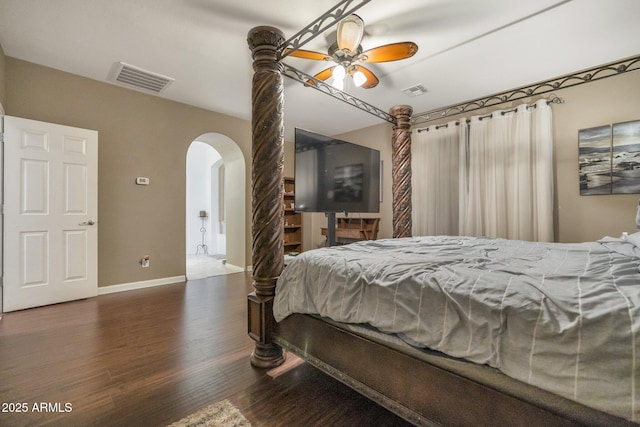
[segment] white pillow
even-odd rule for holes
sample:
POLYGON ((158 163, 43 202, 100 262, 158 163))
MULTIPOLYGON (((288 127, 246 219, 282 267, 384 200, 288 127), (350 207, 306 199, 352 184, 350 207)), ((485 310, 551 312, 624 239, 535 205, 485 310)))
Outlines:
POLYGON ((640 248, 640 232, 638 232, 628 235, 627 240, 635 246, 639 248, 640 248))

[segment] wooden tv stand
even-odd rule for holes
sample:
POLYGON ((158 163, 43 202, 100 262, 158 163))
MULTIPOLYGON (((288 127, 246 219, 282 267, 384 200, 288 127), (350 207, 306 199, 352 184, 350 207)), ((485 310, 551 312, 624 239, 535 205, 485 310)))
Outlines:
MULTIPOLYGON (((377 237, 379 226, 379 218, 337 218, 336 239, 336 244, 345 244, 356 241, 365 240, 375 240, 377 237)), ((321 229, 321 234, 325 236, 327 235, 327 227, 321 229)))

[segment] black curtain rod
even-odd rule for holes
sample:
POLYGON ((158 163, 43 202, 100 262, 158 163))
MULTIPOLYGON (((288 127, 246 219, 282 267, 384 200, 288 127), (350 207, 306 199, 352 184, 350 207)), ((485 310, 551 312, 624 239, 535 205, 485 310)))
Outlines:
MULTIPOLYGON (((559 104, 564 103, 564 99, 555 96, 546 101, 548 105, 554 103, 559 104)), ((513 112, 517 111, 517 107, 512 109, 501 111, 500 114, 503 115, 513 112)), ((479 117, 479 120, 487 119, 488 118, 492 118, 494 113, 492 113, 487 115, 479 117)), ((447 128, 449 124, 436 125, 435 130, 442 128, 447 128)), ((416 129, 418 133, 425 131, 429 131, 429 127, 425 128, 416 129)), ((530 104, 526 106, 527 109, 532 108, 536 108, 536 103, 530 104)), ((466 119, 466 124, 468 125, 471 123, 471 119, 466 119)), ((461 123, 456 120, 455 125, 457 126, 461 123)))

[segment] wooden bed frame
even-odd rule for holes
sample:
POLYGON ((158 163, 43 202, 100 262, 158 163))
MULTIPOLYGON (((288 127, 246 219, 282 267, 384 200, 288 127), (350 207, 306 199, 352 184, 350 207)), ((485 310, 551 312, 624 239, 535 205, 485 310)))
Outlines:
POLYGON ((408 421, 416 425, 431 426, 567 426, 629 426, 633 423, 585 406, 510 378, 489 367, 477 365, 433 352, 424 360, 312 316, 301 314, 294 314, 277 324, 273 337, 276 343, 408 421))
MULTIPOLYGON (((527 390, 519 393, 485 384, 482 379, 474 378, 413 357, 382 344, 349 332, 310 316, 293 315, 276 325, 272 313, 272 304, 276 289, 276 282, 284 267, 282 235, 283 231, 283 165, 284 161, 283 80, 283 65, 280 58, 284 37, 281 31, 272 27, 256 27, 248 33, 248 43, 252 53, 254 73, 252 88, 253 105, 252 116, 252 225, 253 245, 252 256, 254 292, 248 296, 248 334, 256 342, 250 363, 259 368, 272 368, 284 362, 283 347, 299 355, 311 363, 416 425, 542 425, 547 426, 574 425, 594 425, 611 426, 636 424, 587 407, 519 382, 527 390)), ((411 107, 402 105, 391 108, 390 113, 394 118, 392 146, 393 214, 393 238, 411 236, 411 204, 410 131, 411 107)))

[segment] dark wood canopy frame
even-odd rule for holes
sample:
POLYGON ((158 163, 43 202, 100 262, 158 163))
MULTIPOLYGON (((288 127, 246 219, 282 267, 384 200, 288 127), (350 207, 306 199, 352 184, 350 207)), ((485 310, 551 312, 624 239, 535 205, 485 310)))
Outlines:
MULTIPOLYGON (((312 316, 295 314, 276 325, 272 312, 277 280, 284 267, 282 235, 283 231, 283 180, 284 146, 283 65, 280 54, 284 40, 283 32, 275 28, 265 26, 252 29, 248 35, 248 43, 252 52, 254 73, 252 85, 252 185, 253 285, 255 289, 248 297, 248 334, 256 342, 250 361, 255 367, 268 368, 278 366, 284 361, 283 348, 290 350, 319 368, 416 425, 524 425, 558 426, 596 425, 607 426, 635 424, 522 383, 508 385, 514 381, 501 374, 506 387, 484 379, 484 374, 473 373, 473 368, 489 368, 481 366, 459 369, 437 361, 435 356, 433 362, 412 356, 312 316)), ((411 236, 411 107, 403 105, 390 108, 390 114, 394 118, 392 143, 393 217, 393 238, 411 236)))

